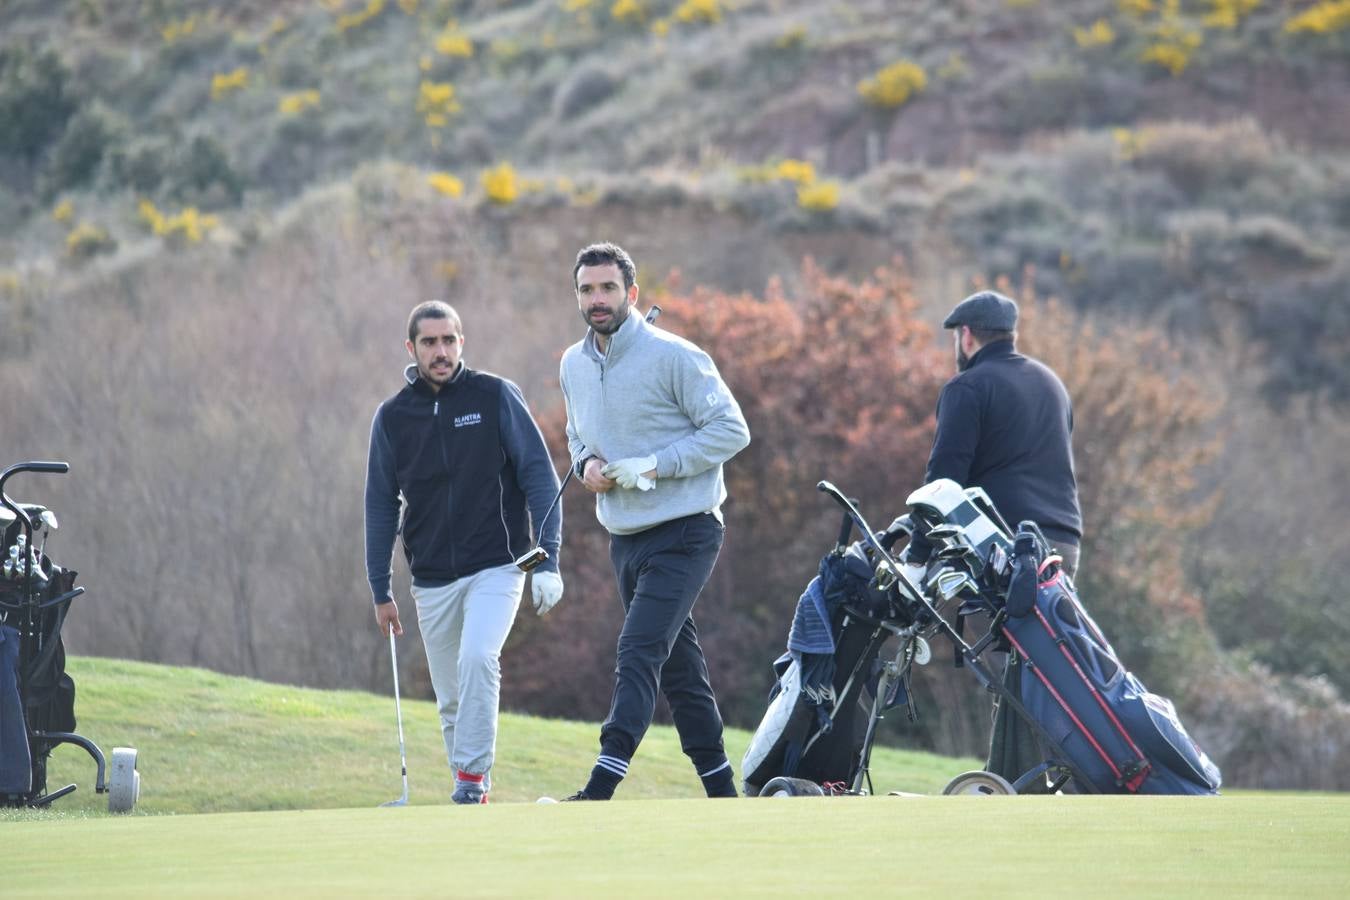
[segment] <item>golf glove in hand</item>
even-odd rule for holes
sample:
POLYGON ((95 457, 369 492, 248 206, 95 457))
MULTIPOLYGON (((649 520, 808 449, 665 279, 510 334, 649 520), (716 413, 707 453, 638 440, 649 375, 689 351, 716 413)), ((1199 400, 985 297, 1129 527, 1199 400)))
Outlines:
POLYGON ((645 475, 644 473, 654 470, 657 461, 654 455, 643 457, 630 457, 610 463, 602 469, 602 474, 614 480, 621 486, 627 489, 652 490, 655 485, 654 478, 645 475))
POLYGON ((553 572, 535 570, 531 575, 533 604, 537 614, 541 616, 553 608, 562 597, 564 586, 560 574, 553 572))

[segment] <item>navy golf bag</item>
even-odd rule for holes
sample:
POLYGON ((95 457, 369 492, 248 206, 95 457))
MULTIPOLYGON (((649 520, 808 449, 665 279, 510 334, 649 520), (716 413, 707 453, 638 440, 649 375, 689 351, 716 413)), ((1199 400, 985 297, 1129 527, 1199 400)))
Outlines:
POLYGON ((943 480, 928 484, 908 499, 917 528, 937 548, 931 566, 945 565, 968 571, 978 592, 963 603, 964 613, 983 612, 993 616, 990 634, 963 654, 969 663, 1001 637, 1023 665, 1020 696, 1014 697, 999 685, 988 685, 1032 726, 1049 758, 1017 779, 1019 789, 1042 775, 1066 773, 1081 791, 1096 793, 1215 794, 1222 783, 1219 769, 1188 735, 1169 699, 1151 693, 1125 667, 1080 602, 1073 585, 1035 523, 1021 522, 1014 537, 983 492, 943 480))

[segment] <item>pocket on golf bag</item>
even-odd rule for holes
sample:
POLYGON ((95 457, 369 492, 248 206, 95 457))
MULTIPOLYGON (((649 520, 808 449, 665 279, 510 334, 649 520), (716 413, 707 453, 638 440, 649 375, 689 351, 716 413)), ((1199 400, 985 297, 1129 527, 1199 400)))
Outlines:
POLYGON ((32 786, 32 767, 25 723, 19 691, 17 666, 19 647, 19 632, 12 627, 0 625, 0 794, 28 794, 32 786))

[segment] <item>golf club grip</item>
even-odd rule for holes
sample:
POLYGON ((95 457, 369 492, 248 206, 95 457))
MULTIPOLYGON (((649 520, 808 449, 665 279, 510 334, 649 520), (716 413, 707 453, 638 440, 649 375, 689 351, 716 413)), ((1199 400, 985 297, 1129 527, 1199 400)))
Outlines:
POLYGON ((837 547, 842 548, 847 545, 854 524, 850 514, 846 511, 843 515, 840 529, 836 543, 837 547))
POLYGON ((17 470, 34 472, 64 474, 68 472, 70 467, 68 463, 63 461, 37 461, 22 464, 17 470))

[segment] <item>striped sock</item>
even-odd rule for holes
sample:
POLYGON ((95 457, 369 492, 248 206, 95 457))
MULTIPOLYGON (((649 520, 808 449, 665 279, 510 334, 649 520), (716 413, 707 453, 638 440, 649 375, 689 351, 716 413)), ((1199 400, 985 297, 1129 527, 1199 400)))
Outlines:
POLYGON ((734 782, 734 774, 729 760, 723 763, 705 772, 700 772, 699 776, 704 786, 706 795, 711 798, 731 797, 730 798, 738 797, 734 782))
POLYGON ((602 754, 598 757, 585 789, 586 794, 596 800, 610 800, 620 781, 626 776, 629 763, 628 760, 613 756, 602 754))

